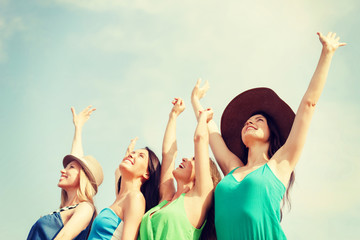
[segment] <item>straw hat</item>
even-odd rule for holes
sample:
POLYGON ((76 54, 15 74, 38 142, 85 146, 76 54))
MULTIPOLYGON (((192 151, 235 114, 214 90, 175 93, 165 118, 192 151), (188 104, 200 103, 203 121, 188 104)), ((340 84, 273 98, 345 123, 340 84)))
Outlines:
POLYGON ((290 132, 295 116, 295 114, 289 106, 272 90, 268 88, 256 88, 245 91, 237 96, 228 104, 223 113, 221 120, 221 130, 222 136, 228 148, 241 159, 245 148, 245 146, 241 138, 241 131, 246 121, 253 115, 258 112, 263 112, 271 117, 279 132, 281 144, 282 146, 284 144, 290 132))
POLYGON ((76 161, 81 165, 89 179, 93 186, 96 192, 103 181, 103 171, 101 166, 97 160, 93 157, 91 156, 77 157, 73 155, 66 155, 63 160, 63 166, 66 167, 68 163, 75 160, 76 161))

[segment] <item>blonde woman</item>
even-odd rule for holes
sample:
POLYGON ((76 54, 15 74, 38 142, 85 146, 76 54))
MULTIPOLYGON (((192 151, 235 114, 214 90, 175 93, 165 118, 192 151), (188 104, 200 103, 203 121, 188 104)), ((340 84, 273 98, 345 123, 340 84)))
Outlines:
POLYGON ((75 109, 71 108, 75 130, 72 146, 71 154, 64 157, 63 162, 64 169, 61 172, 61 176, 57 186, 61 188, 61 200, 60 209, 42 217, 35 223, 31 229, 27 239, 30 240, 60 239, 64 240, 71 239, 81 240, 87 238, 90 228, 92 220, 96 214, 93 199, 99 187, 103 180, 103 173, 100 164, 91 156, 84 156, 81 135, 83 126, 95 109, 89 106, 77 115, 75 109))

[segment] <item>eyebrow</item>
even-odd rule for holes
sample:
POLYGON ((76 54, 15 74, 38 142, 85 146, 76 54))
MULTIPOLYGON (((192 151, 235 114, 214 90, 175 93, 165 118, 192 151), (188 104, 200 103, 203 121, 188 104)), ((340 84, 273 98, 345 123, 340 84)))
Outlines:
POLYGON ((263 118, 264 120, 265 116, 264 118, 261 114, 260 116, 255 117, 255 119, 263 118))

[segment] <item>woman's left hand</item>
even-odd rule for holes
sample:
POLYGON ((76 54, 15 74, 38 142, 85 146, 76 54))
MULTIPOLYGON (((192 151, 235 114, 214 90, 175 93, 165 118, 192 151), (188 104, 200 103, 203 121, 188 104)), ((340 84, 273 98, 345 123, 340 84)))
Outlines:
POLYGON ((322 33, 318 32, 317 34, 319 37, 319 39, 323 46, 323 49, 328 51, 331 52, 335 52, 336 49, 342 46, 344 46, 347 44, 345 43, 339 43, 340 37, 336 37, 336 33, 329 32, 326 36, 322 35, 322 33))
POLYGON ((93 106, 89 105, 89 106, 84 109, 84 110, 77 114, 76 113, 74 107, 71 107, 71 109, 73 116, 73 122, 75 126, 75 127, 79 127, 81 128, 90 117, 91 113, 97 109, 91 107, 93 106))

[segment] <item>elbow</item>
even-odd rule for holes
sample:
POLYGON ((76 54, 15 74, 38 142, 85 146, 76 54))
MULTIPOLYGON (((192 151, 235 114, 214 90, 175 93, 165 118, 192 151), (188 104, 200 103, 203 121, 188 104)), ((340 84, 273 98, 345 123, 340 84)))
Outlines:
POLYGON ((196 143, 201 142, 208 141, 208 136, 206 134, 202 134, 196 133, 198 134, 195 134, 194 138, 194 142, 196 143))
POLYGON ((302 105, 307 108, 310 108, 311 109, 316 107, 317 101, 316 99, 310 98, 304 98, 302 101, 302 105))

